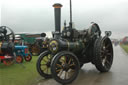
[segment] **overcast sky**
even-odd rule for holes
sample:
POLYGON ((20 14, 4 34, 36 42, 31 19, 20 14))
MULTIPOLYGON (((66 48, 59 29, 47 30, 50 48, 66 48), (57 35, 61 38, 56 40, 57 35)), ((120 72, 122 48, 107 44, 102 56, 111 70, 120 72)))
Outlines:
MULTIPOLYGON (((13 29, 16 33, 19 32, 43 32, 47 32, 54 31, 54 10, 52 6, 55 3, 60 3, 63 5, 62 10, 62 15, 61 23, 62 21, 61 27, 63 27, 63 23, 65 19, 68 23, 69 21, 69 0, 2 0, 0 12, 0 19, 1 25, 5 25, 8 26, 13 29)), ((76 29, 87 29, 92 21, 98 23, 102 31, 109 30, 113 32, 113 36, 111 37, 117 38, 121 38, 125 36, 126 34, 128 37, 128 0, 72 0, 73 10, 73 21, 75 24, 76 29)))

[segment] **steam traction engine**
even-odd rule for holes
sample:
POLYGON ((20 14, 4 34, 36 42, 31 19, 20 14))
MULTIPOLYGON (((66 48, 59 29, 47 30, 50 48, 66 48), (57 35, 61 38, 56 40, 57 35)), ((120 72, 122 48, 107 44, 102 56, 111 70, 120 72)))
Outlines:
POLYGON ((72 21, 71 4, 71 0, 70 1, 70 21, 69 26, 66 26, 66 22, 64 25, 64 28, 61 33, 60 26, 61 9, 62 5, 60 4, 54 4, 53 6, 55 9, 55 31, 53 34, 53 38, 51 39, 50 40, 48 44, 48 50, 40 54, 40 55, 37 62, 37 70, 42 77, 48 78, 52 77, 58 82, 63 84, 67 84, 73 82, 71 81, 75 80, 78 75, 80 69, 83 65, 83 64, 91 62, 91 63, 95 65, 97 69, 101 72, 107 72, 110 70, 113 60, 113 49, 111 41, 109 38, 109 37, 111 34, 110 30, 105 32, 106 35, 103 38, 101 35, 101 31, 98 25, 98 24, 92 22, 90 27, 87 29, 82 30, 78 30, 72 27, 72 21))
MULTIPOLYGON (((22 57, 18 57, 17 58, 14 50, 15 48, 14 43, 15 37, 14 33, 10 28, 5 26, 1 26, 0 29, 0 62, 4 63, 5 65, 9 65, 13 63, 13 59, 14 61, 15 59, 16 58, 16 60, 22 60, 22 57)), ((22 63, 20 61, 17 63, 22 63)))

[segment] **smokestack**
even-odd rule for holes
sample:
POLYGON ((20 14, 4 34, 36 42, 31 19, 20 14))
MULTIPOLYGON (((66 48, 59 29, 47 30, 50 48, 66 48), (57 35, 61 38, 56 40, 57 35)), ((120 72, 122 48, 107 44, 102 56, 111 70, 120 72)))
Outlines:
POLYGON ((54 9, 55 17, 55 32, 59 32, 60 34, 61 28, 61 9, 62 5, 58 3, 57 3, 53 5, 54 9))

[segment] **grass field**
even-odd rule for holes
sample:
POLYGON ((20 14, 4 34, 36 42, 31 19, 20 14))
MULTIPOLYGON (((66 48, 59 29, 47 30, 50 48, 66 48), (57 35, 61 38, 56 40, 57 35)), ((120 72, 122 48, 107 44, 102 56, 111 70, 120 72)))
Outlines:
POLYGON ((128 54, 128 45, 121 45, 121 46, 128 54))
POLYGON ((42 77, 39 77, 41 76, 37 73, 36 68, 36 66, 37 56, 33 56, 33 58, 31 62, 27 62, 24 60, 23 64, 15 64, 8 66, 6 66, 0 63, 0 85, 34 85, 40 80, 38 79, 42 79, 42 77))

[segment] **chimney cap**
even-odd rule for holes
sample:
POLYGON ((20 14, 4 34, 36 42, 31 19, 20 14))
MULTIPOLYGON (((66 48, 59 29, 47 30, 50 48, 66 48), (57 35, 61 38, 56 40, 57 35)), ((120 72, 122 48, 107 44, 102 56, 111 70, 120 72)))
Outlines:
POLYGON ((62 6, 60 3, 56 3, 52 6, 55 8, 61 8, 62 6))

